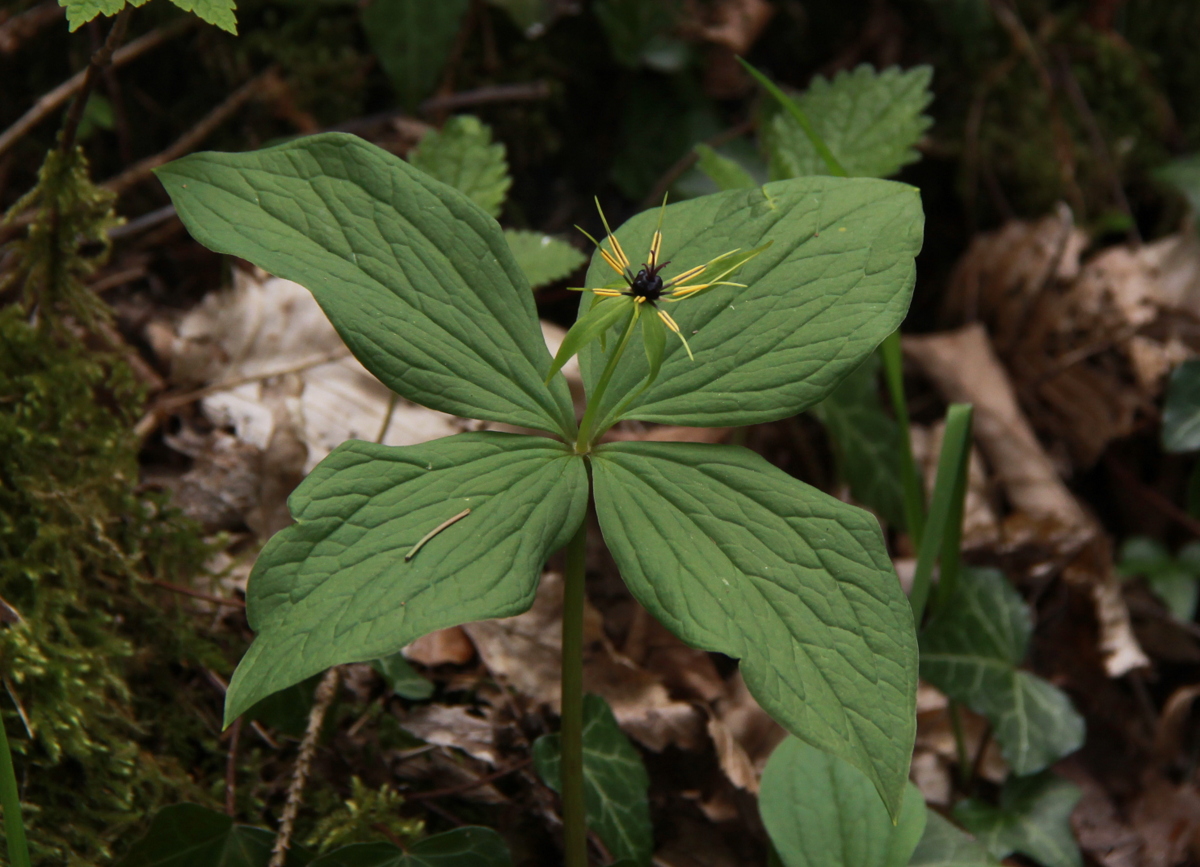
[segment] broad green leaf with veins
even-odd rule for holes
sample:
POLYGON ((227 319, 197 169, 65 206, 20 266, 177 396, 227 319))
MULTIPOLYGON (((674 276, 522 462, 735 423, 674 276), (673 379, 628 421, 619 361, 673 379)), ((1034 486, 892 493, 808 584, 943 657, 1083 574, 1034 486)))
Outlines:
MULTIPOLYGON (((817 75, 807 91, 796 98, 797 103, 850 177, 889 177, 920 157, 914 147, 933 120, 922 113, 932 99, 928 86, 932 75, 931 67, 921 65, 905 72, 893 67, 880 73, 866 64, 851 71, 842 71, 831 81, 817 75)), ((797 122, 785 112, 778 111, 767 126, 765 138, 771 175, 775 179, 828 174, 828 169, 797 122)))
POLYGON ((1003 756, 1017 775, 1036 773, 1080 747, 1084 738, 1084 723, 1065 694, 1048 682, 1017 667, 1026 653, 1032 629, 1028 608, 1002 574, 995 570, 963 569, 955 593, 921 633, 921 676, 951 697, 990 719, 1003 756))
POLYGON ((532 295, 498 225, 464 195, 375 146, 347 134, 325 134, 246 154, 202 153, 183 158, 156 171, 192 235, 211 249, 238 256, 310 289, 354 355, 389 388, 411 401, 449 413, 572 435, 575 423, 569 390, 561 376, 548 387, 543 382, 551 363, 537 319, 532 295))
POLYGON ((535 231, 508 229, 504 233, 515 259, 525 274, 532 288, 536 289, 571 275, 587 261, 587 256, 563 240, 535 231))
POLYGON ((583 520, 587 499, 587 479, 582 460, 551 439, 498 433, 459 434, 419 446, 393 447, 350 441, 337 448, 297 487, 288 504, 298 523, 276 534, 259 555, 248 585, 247 618, 257 637, 236 670, 226 695, 226 723, 261 698, 335 664, 378 659, 439 628, 521 613, 531 606, 543 564, 550 553, 563 545, 583 520), (424 535, 468 507, 471 513, 432 538, 409 560, 405 557, 424 535))
POLYGON ((867 776, 849 764, 789 736, 774 749, 763 773, 758 807, 777 854, 786 867, 906 867, 926 825, 926 809, 922 795, 910 782, 907 786, 895 826, 867 776))
POLYGON ((961 802, 954 808, 954 817, 976 836, 994 858, 1005 858, 1014 852, 1026 855, 1047 867, 1081 867, 1083 862, 1070 822, 1070 816, 1083 793, 1077 786, 1046 771, 1035 776, 1021 777, 1010 776, 1003 786, 998 808, 974 798, 961 802))
POLYGON ((498 217, 512 181, 509 175, 504 144, 492 143, 492 129, 471 115, 458 115, 450 118, 441 130, 430 130, 409 156, 410 163, 440 181, 462 192, 494 218, 498 217))
POLYGON ((915 733, 916 646, 910 609, 888 558, 876 518, 797 481, 744 448, 679 443, 611 443, 596 449, 592 464, 596 509, 605 539, 631 592, 659 621, 690 645, 739 659, 746 684, 759 703, 790 732, 811 745, 846 760, 867 775, 893 816, 900 810, 915 733))
MULTIPOLYGON (((588 823, 616 859, 627 859, 638 867, 648 866, 653 850, 653 830, 650 818, 648 796, 649 778, 637 750, 621 730, 611 710, 602 697, 588 694, 584 697, 583 760, 585 799, 588 823)), ((561 792, 561 735, 552 734, 540 737, 533 746, 534 764, 543 781, 557 792, 561 792)))
MULTIPOLYGON (((694 426, 747 425, 789 417, 826 397, 902 320, 909 306, 915 273, 914 258, 921 245, 923 221, 918 190, 909 186, 880 180, 817 177, 770 183, 760 188, 730 191, 667 206, 663 220, 662 260, 671 263, 662 273, 664 280, 735 249, 748 250, 773 242, 730 278, 747 287, 721 286, 700 297, 662 305, 677 321, 695 356, 694 363, 678 340, 668 341, 661 373, 656 383, 631 402, 621 418, 694 426)), ((645 352, 632 346, 623 357, 602 403, 597 430, 614 424, 613 409, 647 377, 645 352)), ((634 217, 614 232, 635 270, 643 263, 659 215, 657 207, 634 217)), ((594 343, 579 355, 585 384, 591 394, 603 368, 604 356, 594 343)), ((584 285, 595 288, 612 282, 613 273, 597 252, 594 256, 584 285)))

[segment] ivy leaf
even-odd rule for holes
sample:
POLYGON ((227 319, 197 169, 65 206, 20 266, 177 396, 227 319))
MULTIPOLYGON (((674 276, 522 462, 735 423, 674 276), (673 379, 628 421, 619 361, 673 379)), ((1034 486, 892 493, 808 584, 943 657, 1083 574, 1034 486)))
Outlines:
POLYGON ((587 256, 565 241, 539 232, 507 229, 504 233, 514 257, 528 280, 531 288, 536 289, 569 276, 587 261, 587 256))
POLYGON ((189 232, 208 248, 247 259, 275 275, 299 282, 312 292, 351 351, 384 385, 414 402, 449 413, 571 435, 576 425, 566 381, 544 385, 550 362, 529 288, 497 224, 463 195, 381 149, 347 134, 322 134, 256 152, 241 154, 198 153, 157 170, 189 232))
MULTIPOLYGON (((171 0, 177 7, 187 12, 192 12, 204 21, 230 33, 237 35, 237 26, 235 14, 236 0, 171 0)), ((135 2, 131 5, 141 5, 135 2)))
POLYGON ((390 843, 363 843, 344 846, 312 861, 308 867, 511 867, 511 857, 503 838, 495 831, 487 827, 467 826, 428 837, 413 844, 407 853, 390 843))
POLYGON ((697 165, 699 169, 715 183, 720 190, 726 190, 756 187, 757 183, 751 175, 734 160, 720 154, 708 145, 702 143, 696 145, 694 149, 698 157, 697 165))
MULTIPOLYGON (((584 697, 583 718, 583 758, 585 809, 589 827, 596 832, 615 859, 627 859, 638 867, 647 867, 653 852, 653 831, 650 818, 648 796, 649 778, 638 752, 621 730, 609 706, 600 696, 589 694, 584 697)), ((561 794, 561 735, 553 734, 540 737, 535 743, 532 752, 535 767, 543 782, 561 794)))
POLYGON ((403 654, 398 652, 372 662, 372 668, 382 676, 393 693, 405 699, 417 701, 422 701, 431 697, 434 691, 434 685, 427 679, 416 672, 403 654))
MULTIPOLYGON (((192 804, 184 803, 163 808, 156 813, 146 834, 133 845, 116 867, 268 867, 276 834, 265 829, 233 824, 233 819, 223 814, 192 804)), ((292 846, 287 855, 287 867, 301 867, 309 862, 311 857, 302 847, 292 846)))
MULTIPOLYGON (((914 277, 913 258, 920 247, 923 221, 918 191, 906 185, 877 180, 816 177, 771 183, 756 189, 729 191, 668 206, 663 215, 663 259, 672 262, 661 274, 666 279, 735 249, 744 251, 774 242, 731 278, 747 287, 724 286, 668 306, 695 354, 695 363, 677 340, 669 342, 658 381, 630 403, 621 417, 678 425, 703 426, 746 425, 786 418, 822 400, 899 325, 908 308, 914 277)), ((612 410, 647 376, 645 354, 632 347, 622 357, 597 417, 600 431, 617 421, 612 410)), ((648 246, 660 213, 656 208, 633 217, 615 233, 636 267, 648 246)), ((579 355, 586 387, 592 392, 605 362, 594 344, 579 355)), ((612 269, 595 253, 584 285, 591 287, 606 285, 612 269)))
POLYGON ((922 795, 910 782, 906 787, 895 826, 868 778, 848 763, 816 749, 791 736, 776 746, 763 772, 758 807, 777 854, 785 867, 906 867, 926 824, 926 809, 922 795))
POLYGON ((974 799, 965 800, 956 806, 953 816, 975 835, 994 857, 1002 859, 1015 852, 1029 856, 1046 867, 1082 867, 1082 858, 1070 824, 1070 815, 1083 794, 1077 786, 1048 772, 1028 777, 1010 776, 1002 788, 999 808, 974 799))
POLYGON ((563 445, 544 438, 487 432, 456 435, 413 447, 388 447, 351 440, 336 449, 301 483, 288 502, 297 523, 272 537, 259 556, 247 586, 247 618, 258 635, 232 677, 226 699, 227 724, 259 699, 335 664, 380 659, 433 630, 473 621, 515 615, 530 608, 545 557, 565 543, 584 517, 587 499, 587 477, 582 461, 563 445), (471 513, 432 537, 414 556, 411 549, 428 533, 469 507, 471 513))
POLYGON ((491 129, 477 118, 469 115, 459 115, 449 119, 441 130, 430 130, 421 140, 409 157, 410 163, 440 181, 462 192, 494 218, 498 218, 512 180, 509 174, 505 148, 502 143, 493 143, 491 129))
POLYGON ((972 837, 960 830, 934 810, 929 809, 924 832, 909 862, 909 867, 994 867, 998 864, 989 854, 986 848, 972 837))
POLYGON ((893 527, 905 527, 903 488, 896 456, 902 447, 899 427, 894 419, 884 411, 878 392, 879 357, 873 353, 823 401, 814 408, 830 439, 840 476, 848 483, 854 499, 879 513, 893 527))
POLYGON ((690 645, 740 659, 746 684, 759 703, 790 732, 811 745, 848 761, 869 777, 893 817, 900 812, 914 737, 917 654, 911 611, 890 563, 876 518, 797 481, 748 450, 730 446, 671 443, 607 443, 592 452, 596 508, 604 537, 631 592, 661 623, 690 645))
POLYGON ((375 0, 363 10, 361 19, 364 32, 381 65, 390 78, 403 106, 411 111, 434 90, 448 59, 463 18, 470 4, 469 0, 375 0))
POLYGON ((1038 772, 1083 745, 1084 723, 1065 694, 1042 678, 1017 668, 1026 653, 1032 628, 1028 607, 1000 572, 988 569, 963 569, 954 594, 921 633, 921 676, 953 699, 962 702, 990 720, 1003 755, 1016 775, 1038 772))
POLYGON ((1172 371, 1169 381, 1163 414, 1162 439, 1163 448, 1170 452, 1188 452, 1200 449, 1200 359, 1188 359, 1172 371))
MULTIPOLYGON (((933 98, 928 88, 932 76, 932 67, 918 66, 906 71, 893 67, 880 73, 864 63, 852 71, 842 71, 831 81, 817 75, 807 91, 795 100, 850 177, 889 177, 920 157, 913 147, 933 121, 923 112, 933 98)), ((781 110, 773 116, 765 132, 771 177, 776 179, 828 174, 827 167, 796 120, 781 110)))

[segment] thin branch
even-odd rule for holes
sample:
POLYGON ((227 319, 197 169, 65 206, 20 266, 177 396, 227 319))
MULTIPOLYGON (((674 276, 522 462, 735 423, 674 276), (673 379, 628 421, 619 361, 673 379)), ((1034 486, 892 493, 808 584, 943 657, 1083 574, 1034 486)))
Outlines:
MULTIPOLYGON (((82 88, 87 74, 87 69, 81 71, 42 97, 19 119, 0 135, 0 154, 6 152, 13 144, 56 110, 82 88)), ((170 25, 150 32, 117 50, 111 57, 111 67, 118 68, 192 27, 198 19, 189 16, 170 25)))
POLYGON ((532 758, 526 758, 509 767, 458 785, 428 791, 409 793, 404 793, 404 800, 409 801, 419 801, 455 795, 487 784, 524 768, 532 764, 532 758))
POLYGON ((218 597, 168 582, 156 579, 149 582, 154 585, 178 594, 185 595, 222 606, 245 609, 245 603, 239 599, 218 597))
POLYGON ((49 1, 5 20, 0 26, 0 55, 12 54, 19 49, 25 41, 33 36, 44 27, 56 21, 63 16, 66 9, 54 0, 49 1))
POLYGON ((340 677, 340 669, 336 665, 328 670, 317 687, 305 734, 300 747, 279 828, 268 867, 283 867, 291 840, 296 816, 299 809, 324 719, 336 695, 340 677))
POLYGON ((82 82, 69 109, 63 124, 58 147, 61 153, 68 154, 73 150, 77 131, 96 79, 110 62, 117 47, 123 40, 132 14, 133 7, 127 5, 117 16, 102 46, 92 54, 82 82))
POLYGON ((551 94, 551 88, 548 82, 541 80, 533 82, 518 84, 488 86, 462 92, 430 97, 420 104, 419 109, 422 114, 433 114, 444 111, 452 111, 463 107, 502 102, 533 101, 548 98, 551 94))
POLYGON ((237 756, 241 730, 243 723, 243 717, 239 717, 232 725, 226 765, 225 782, 225 813, 232 818, 236 813, 236 794, 237 756))

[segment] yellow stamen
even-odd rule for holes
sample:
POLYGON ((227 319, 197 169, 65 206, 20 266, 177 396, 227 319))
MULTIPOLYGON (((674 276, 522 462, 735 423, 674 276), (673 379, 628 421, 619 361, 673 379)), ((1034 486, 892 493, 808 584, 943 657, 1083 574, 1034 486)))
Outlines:
POLYGON ((592 290, 597 295, 605 297, 618 297, 622 295, 622 291, 618 289, 597 288, 592 290))
POLYGON ((645 302, 647 299, 643 296, 637 296, 635 299, 637 304, 641 304, 645 302))
POLYGON ((680 334, 680 328, 673 318, 664 310, 659 309, 657 312, 661 320, 675 333, 680 334))
POLYGON ((708 264, 697 266, 674 277, 669 280, 665 284, 667 288, 672 288, 703 272, 708 264))
POLYGON ((648 265, 649 264, 651 269, 656 267, 660 253, 662 240, 662 235, 660 231, 655 231, 650 248, 648 265))
POLYGON ((598 246, 599 251, 606 262, 614 270, 621 275, 625 275, 625 268, 607 251, 602 246, 598 246))
MULTIPOLYGON (((624 273, 624 269, 629 268, 629 261, 612 231, 602 210, 596 197, 595 202, 607 235, 607 239, 611 246, 614 254, 621 267, 613 266, 620 273, 624 273)), ((603 249, 601 246, 601 252, 604 253, 603 249)))
POLYGON ((674 299, 678 300, 689 296, 695 293, 708 288, 713 284, 696 284, 688 286, 677 287, 670 293, 674 299))

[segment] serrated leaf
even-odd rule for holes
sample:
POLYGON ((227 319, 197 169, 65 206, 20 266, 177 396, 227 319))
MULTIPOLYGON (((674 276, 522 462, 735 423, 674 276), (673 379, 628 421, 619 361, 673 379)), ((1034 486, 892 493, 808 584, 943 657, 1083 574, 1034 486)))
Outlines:
POLYGON ((401 653, 396 653, 372 662, 372 668, 383 677, 392 692, 404 699, 419 701, 431 698, 435 687, 429 680, 417 673, 401 653))
POLYGON ((450 117, 441 130, 429 130, 409 157, 410 163, 440 181, 462 192, 494 218, 498 218, 512 180, 509 174, 505 148, 502 143, 493 143, 491 129, 477 118, 469 115, 450 117))
POLYGON ((572 435, 575 416, 565 381, 544 384, 550 363, 529 288, 497 224, 464 196, 383 150, 347 134, 323 134, 256 152, 241 154, 199 153, 171 163, 157 171, 190 233, 211 249, 245 258, 275 275, 298 282, 312 292, 354 355, 389 388, 414 402, 449 413, 572 435))
MULTIPOLYGON (((629 404, 621 417, 671 424, 699 426, 746 425, 786 418, 822 400, 901 322, 908 308, 914 277, 913 258, 920 247, 923 222, 918 191, 893 182, 822 177, 776 182, 751 190, 730 191, 667 206, 663 215, 663 256, 672 263, 663 272, 664 280, 734 249, 748 250, 773 242, 731 278, 747 287, 720 286, 701 296, 666 305, 692 346, 695 362, 677 341, 669 341, 658 381, 629 404)), ((598 430, 615 423, 612 410, 647 376, 645 353, 632 347, 623 357, 602 402, 598 430)), ((658 218, 658 208, 635 216, 615 232, 636 268, 647 250, 658 218)), ((593 345, 580 354, 585 386, 592 391, 604 364, 598 348, 593 345)), ((587 287, 603 286, 612 272, 596 253, 586 279, 587 287)))
MULTIPOLYGON (((585 806, 588 826, 599 836, 615 859, 628 859, 638 867, 648 866, 653 850, 653 831, 650 818, 648 796, 649 778, 638 752, 621 730, 609 706, 600 696, 589 694, 584 697, 583 718, 583 763, 585 806)), ((535 743, 532 752, 535 767, 544 782, 561 794, 561 735, 553 734, 540 737, 535 743)))
MULTIPOLYGON (((223 814, 192 804, 184 803, 163 808, 156 813, 146 834, 133 845, 116 867, 266 867, 270 861, 275 834, 265 829, 233 824, 233 819, 223 814)), ((309 862, 310 856, 300 847, 294 847, 288 851, 287 867, 299 867, 309 862)))
POLYGON ((362 13, 362 25, 367 38, 381 65, 390 78, 403 106, 411 111, 435 89, 449 56, 464 16, 470 4, 468 0, 374 0, 362 13))
MULTIPOLYGON (((914 147, 932 121, 923 112, 933 97, 928 88, 932 75, 932 67, 918 66, 906 71, 893 67, 880 72, 865 64, 852 71, 841 71, 832 81, 816 76, 808 90, 795 100, 848 175, 852 177, 887 177, 920 158, 914 147)), ((775 179, 829 174, 827 167, 795 119, 781 110, 771 118, 765 132, 771 177, 775 179)))
POLYGON ((922 834, 926 820, 926 808, 920 792, 909 782, 895 826, 872 784, 864 774, 846 762, 814 748, 791 736, 776 746, 763 772, 758 807, 776 852, 786 867, 905 867, 922 834))
POLYGON ((535 231, 506 229, 504 233, 514 257, 529 281, 531 288, 536 289, 564 278, 578 270, 587 260, 587 256, 563 240, 535 231))
POLYGON ((902 448, 900 430, 895 420, 884 411, 878 392, 878 375, 880 363, 877 355, 873 354, 823 401, 814 408, 830 439, 840 476, 849 486, 854 499, 874 510, 894 527, 903 528, 905 524, 903 487, 897 458, 902 448))
POLYGON ((1162 436, 1163 449, 1170 452, 1188 452, 1200 449, 1200 359, 1189 359, 1174 369, 1169 380, 1163 413, 1162 436))
POLYGON ((503 838, 495 831, 487 827, 467 826, 425 838, 411 845, 408 852, 388 843, 363 843, 342 847, 312 861, 308 867, 511 867, 511 857, 503 838))
POLYGON ((582 460, 561 444, 544 438, 487 432, 456 435, 418 446, 388 447, 353 440, 343 444, 318 465, 289 498, 289 507, 298 523, 273 536, 257 559, 247 588, 247 618, 257 636, 233 675, 226 698, 227 723, 261 698, 335 664, 380 659, 434 630, 477 620, 516 615, 530 608, 546 556, 565 543, 584 517, 587 499, 587 477, 582 460), (413 547, 428 533, 469 507, 471 513, 436 534, 409 559, 413 547))
POLYGON ((744 448, 681 443, 611 443, 594 450, 592 463, 596 508, 604 537, 631 592, 661 623, 690 645, 740 659, 746 684, 759 703, 790 732, 815 747, 845 759, 867 775, 894 817, 900 809, 914 740, 917 651, 910 610, 891 565, 876 518, 797 481, 744 448))
POLYGON ((149 0, 58 0, 60 6, 64 7, 69 27, 69 32, 73 32, 86 23, 101 15, 108 16, 115 15, 128 5, 135 7, 142 5, 149 0))
POLYGON ((708 145, 701 143, 694 147, 698 157, 697 164, 699 169, 715 183, 720 190, 728 190, 753 187, 757 185, 753 177, 735 161, 718 153, 708 145))
POLYGON ((924 832, 909 862, 909 867, 996 867, 997 863, 989 854, 984 846, 969 835, 960 830, 934 810, 927 808, 927 820, 924 832))
POLYGON ((1015 852, 1027 855, 1046 867, 1082 867, 1082 858, 1070 824, 1070 816, 1082 794, 1077 786, 1048 772, 1028 777, 1009 777, 1001 790, 999 808, 975 799, 964 800, 954 808, 954 817, 973 833, 994 857, 1002 859, 1015 852))
POLYGON ((921 633, 921 676, 952 698, 989 718, 1002 753, 1016 775, 1033 774, 1079 748, 1084 740, 1084 723, 1065 694, 1048 682, 1017 667, 1026 654, 1032 627, 1028 607, 999 571, 987 569, 963 569, 954 594, 921 633))
POLYGON ((174 5, 186 12, 192 12, 204 21, 214 25, 232 34, 237 34, 237 25, 235 13, 236 5, 236 0, 170 0, 174 5))

